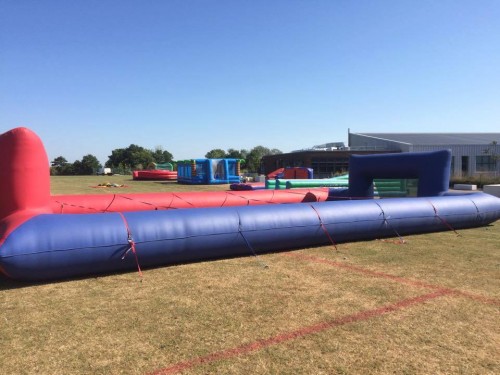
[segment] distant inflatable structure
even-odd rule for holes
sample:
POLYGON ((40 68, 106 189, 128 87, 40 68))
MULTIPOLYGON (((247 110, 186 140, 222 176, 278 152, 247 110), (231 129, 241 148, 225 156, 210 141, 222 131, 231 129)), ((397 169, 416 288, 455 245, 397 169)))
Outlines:
POLYGON ((444 195, 447 191, 449 186, 451 163, 451 152, 447 150, 440 151, 413 153, 387 154, 367 155, 352 155, 349 162, 349 194, 352 196, 373 196, 374 192, 374 179, 418 179, 418 196, 427 197, 444 195))
MULTIPOLYGON (((446 162, 437 162, 431 179, 425 173, 425 168, 409 168, 407 163, 420 163, 449 156, 425 153, 385 159, 383 165, 394 164, 378 173, 364 164, 372 165, 370 157, 359 161, 357 177, 363 181, 354 198, 350 192, 340 201, 327 201, 328 189, 300 189, 236 192, 229 192, 225 195, 199 194, 197 203, 212 206, 198 209, 193 194, 155 194, 88 196, 51 196, 48 159, 40 139, 27 128, 17 128, 0 135, 0 271, 8 277, 20 280, 48 280, 137 269, 232 256, 252 255, 258 253, 393 236, 482 226, 500 219, 500 198, 481 193, 446 195, 443 182, 448 178, 446 162), (372 199, 371 181, 374 177, 404 176, 403 169, 412 169, 410 174, 426 181, 417 198, 372 199), (264 202, 261 194, 269 194, 264 202)), ((357 183, 355 178, 350 184, 349 189, 357 183)))
POLYGON ((186 184, 228 184, 240 182, 240 159, 222 158, 224 159, 195 159, 178 162, 178 182, 186 184))
POLYGON ((173 165, 170 163, 153 163, 148 164, 148 168, 144 170, 137 170, 133 171, 133 180, 177 180, 177 171, 174 171, 173 165))

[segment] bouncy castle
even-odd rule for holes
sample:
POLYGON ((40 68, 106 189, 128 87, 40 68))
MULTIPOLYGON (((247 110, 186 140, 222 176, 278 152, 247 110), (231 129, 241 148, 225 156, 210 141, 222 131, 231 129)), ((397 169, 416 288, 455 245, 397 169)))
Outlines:
POLYGON ((179 183, 190 184, 223 184, 240 183, 240 159, 222 158, 224 159, 195 159, 178 162, 178 172, 177 179, 179 183))
POLYGON ((482 193, 451 195, 447 194, 451 156, 448 151, 423 153, 364 156, 351 160, 349 189, 336 196, 327 189, 299 189, 234 192, 124 194, 50 196, 49 162, 42 143, 36 134, 25 128, 17 128, 0 135, 0 271, 7 277, 20 280, 49 280, 115 272, 227 257, 254 255, 260 253, 395 236, 483 226, 500 219, 500 198, 482 193), (373 181, 376 177, 419 178, 418 198, 373 199, 373 181), (382 166, 378 171, 372 166, 382 166))

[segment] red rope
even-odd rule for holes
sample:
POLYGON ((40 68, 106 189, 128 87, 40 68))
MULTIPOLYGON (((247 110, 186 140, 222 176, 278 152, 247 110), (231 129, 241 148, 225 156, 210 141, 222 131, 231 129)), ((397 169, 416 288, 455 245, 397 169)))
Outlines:
POLYGON ((320 224, 321 227, 330 241, 334 247, 337 252, 338 250, 336 244, 323 223, 321 217, 315 207, 311 205, 310 206, 314 211, 318 217, 320 224))
POLYGON ((460 236, 458 232, 443 218, 439 215, 435 206, 429 201, 434 211, 436 217, 440 219, 443 224, 451 230, 458 236, 460 236))
POLYGON ((374 203, 380 208, 382 217, 383 217, 384 224, 389 228, 392 229, 397 236, 399 240, 397 243, 401 244, 405 244, 406 242, 404 239, 393 226, 389 223, 388 216, 387 218, 385 212, 383 209, 377 202, 374 203))
POLYGON ((125 252, 122 257, 122 261, 126 256, 131 250, 134 255, 138 270, 139 276, 142 277, 143 275, 140 266, 136 249, 135 241, 133 239, 130 228, 126 219, 123 213, 119 212, 120 215, 123 220, 124 223, 127 231, 127 240, 130 246, 125 252))

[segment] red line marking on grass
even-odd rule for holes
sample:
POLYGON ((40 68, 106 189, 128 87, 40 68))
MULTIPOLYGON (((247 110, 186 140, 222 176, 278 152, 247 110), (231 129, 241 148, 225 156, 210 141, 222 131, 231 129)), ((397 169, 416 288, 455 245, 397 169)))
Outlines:
POLYGON ((433 299, 449 294, 451 293, 445 289, 411 298, 405 299, 395 303, 377 308, 363 311, 336 319, 318 323, 300 328, 292 331, 286 332, 264 339, 259 340, 232 348, 226 349, 188 360, 177 363, 165 368, 156 370, 148 375, 165 375, 178 373, 191 368, 221 360, 227 359, 257 351, 270 346, 280 344, 292 340, 313 334, 322 332, 329 329, 340 326, 365 320, 401 310, 408 307, 420 304, 433 299))
POLYGON ((492 305, 500 306, 500 300, 476 294, 455 289, 432 284, 417 280, 413 280, 377 271, 372 270, 357 266, 339 262, 304 254, 291 252, 282 254, 284 255, 308 261, 330 265, 339 268, 341 268, 353 271, 370 276, 387 279, 407 285, 441 291, 450 294, 461 296, 484 303, 492 305))

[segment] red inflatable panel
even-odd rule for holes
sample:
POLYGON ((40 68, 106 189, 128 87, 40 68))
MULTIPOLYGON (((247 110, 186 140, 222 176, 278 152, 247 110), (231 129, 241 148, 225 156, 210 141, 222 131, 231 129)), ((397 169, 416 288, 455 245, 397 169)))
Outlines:
POLYGON ((138 171, 133 171, 133 179, 136 180, 177 180, 177 171, 159 170, 140 170, 138 171))
POLYGON ((312 178, 311 174, 313 173, 307 168, 299 167, 294 167, 292 168, 285 168, 283 178, 286 179, 308 179, 312 178))
POLYGON ((0 135, 0 244, 12 229, 36 214, 51 212, 50 205, 50 175, 48 158, 43 145, 39 137, 29 129, 21 127, 9 131, 0 135))
POLYGON ((116 194, 90 195, 56 195, 51 197, 52 213, 82 213, 115 212, 193 208, 275 204, 309 202, 321 202, 327 200, 329 191, 327 187, 311 189, 267 190, 262 190, 239 192, 228 191, 198 192, 116 194))

